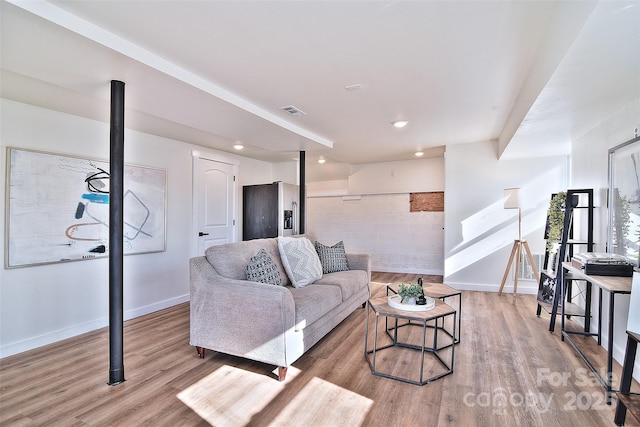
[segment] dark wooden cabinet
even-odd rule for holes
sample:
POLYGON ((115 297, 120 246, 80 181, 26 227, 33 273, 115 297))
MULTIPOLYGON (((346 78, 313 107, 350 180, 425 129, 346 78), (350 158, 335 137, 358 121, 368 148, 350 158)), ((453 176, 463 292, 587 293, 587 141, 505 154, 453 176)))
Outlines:
POLYGON ((243 186, 243 241, 264 238, 272 238, 278 236, 279 203, 278 202, 278 183, 271 184, 243 186))

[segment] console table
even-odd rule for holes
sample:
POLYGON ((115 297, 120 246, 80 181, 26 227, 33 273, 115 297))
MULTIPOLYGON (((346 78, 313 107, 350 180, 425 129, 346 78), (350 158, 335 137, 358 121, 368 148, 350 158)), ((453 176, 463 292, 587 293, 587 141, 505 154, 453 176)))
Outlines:
MULTIPOLYGON (((569 262, 562 262, 562 272, 560 280, 560 295, 564 296, 565 276, 569 272, 573 278, 579 280, 585 280, 598 288, 598 330, 597 334, 599 339, 601 333, 602 319, 602 303, 603 291, 609 292, 610 296, 609 300, 607 358, 606 378, 602 377, 596 368, 573 340, 572 335, 576 334, 585 335, 585 333, 568 331, 565 328, 565 304, 562 305, 561 327, 562 335, 562 340, 567 340, 591 370, 599 381, 606 388, 606 401, 610 406, 612 393, 618 391, 613 389, 612 384, 613 352, 614 323, 615 303, 616 296, 620 294, 631 294, 632 277, 606 276, 586 275, 583 270, 575 267, 569 262)), ((587 317, 589 315, 590 307, 585 307, 587 317)))

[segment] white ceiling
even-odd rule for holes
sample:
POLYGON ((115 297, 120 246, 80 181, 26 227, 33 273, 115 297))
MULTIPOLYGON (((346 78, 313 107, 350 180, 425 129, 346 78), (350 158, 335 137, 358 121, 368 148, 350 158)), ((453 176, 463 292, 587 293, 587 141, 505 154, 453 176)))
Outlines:
POLYGON ((1 3, 1 97, 104 121, 109 117, 110 79, 125 81, 126 127, 229 152, 236 140, 246 145, 242 155, 274 162, 290 160, 307 151, 307 180, 344 179, 353 164, 412 159, 414 151, 421 150, 428 156, 443 156, 444 145, 497 140, 501 158, 569 154, 570 142, 640 97, 640 4, 639 0, 609 1, 209 1, 10 1, 1 3), (292 118, 277 108, 292 104, 307 114, 292 118), (398 130, 389 124, 396 119, 409 119, 409 126, 398 130), (349 91, 344 87, 359 83, 362 89, 349 91), (328 160, 322 167, 314 162, 321 156, 328 160))

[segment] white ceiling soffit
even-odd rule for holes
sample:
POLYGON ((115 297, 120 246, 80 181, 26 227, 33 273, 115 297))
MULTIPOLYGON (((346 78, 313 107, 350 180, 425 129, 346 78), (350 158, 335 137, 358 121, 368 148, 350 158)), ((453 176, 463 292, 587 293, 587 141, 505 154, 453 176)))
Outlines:
MULTIPOLYGON (((38 74, 22 77, 27 85, 13 87, 3 84, 3 95, 14 92, 17 97, 19 91, 34 83, 42 89, 67 89, 72 98, 77 95, 76 101, 90 93, 102 102, 109 99, 109 80, 123 80, 126 84, 127 126, 157 135, 170 129, 169 123, 187 129, 194 125, 190 134, 211 133, 214 139, 228 137, 229 141, 248 140, 259 149, 273 151, 297 151, 332 147, 332 141, 281 118, 220 86, 86 20, 72 14, 46 1, 9 1, 14 4, 60 27, 56 30, 48 26, 47 32, 58 31, 57 38, 43 37, 38 30, 43 25, 32 17, 15 15, 12 19, 3 19, 3 25, 14 25, 21 28, 13 34, 21 33, 20 44, 3 43, 3 58, 18 58, 23 61, 47 62, 48 68, 38 82, 38 74), (176 114, 175 104, 189 107, 182 109, 182 116, 176 114), (73 56, 74 51, 84 54, 91 52, 91 58, 73 56), (6 52, 13 47, 29 54, 6 52), (68 71, 70 61, 75 67, 72 76, 68 71), (267 142, 278 139, 279 144, 275 147, 267 142), (252 134, 254 129, 260 129, 259 138, 252 134), (65 29, 83 37, 65 34, 65 29), (240 130, 237 124, 240 116, 242 123, 240 130), (202 126, 209 121, 213 127, 202 126), (137 92, 145 96, 136 98, 137 92), (226 130, 225 124, 233 125, 226 130), (161 121, 168 121, 163 127, 161 121), (213 97, 220 102, 212 102, 213 97), (274 125, 265 125, 265 121, 274 125)), ((38 70, 37 64, 13 64, 3 59, 3 74, 12 68, 38 70)), ((78 109, 69 101, 70 112, 76 114, 78 109)), ((13 83, 18 83, 18 75, 12 75, 13 83)), ((11 11, 3 10, 3 16, 11 11)), ((104 116, 95 118, 104 121, 104 116)))
POLYGON ((537 54, 527 77, 521 89, 515 104, 499 138, 499 157, 510 143, 515 133, 540 93, 576 38, 597 2, 593 1, 581 1, 574 4, 567 2, 562 2, 558 4, 556 12, 551 18, 545 29, 544 36, 538 48, 537 54))
MULTIPOLYGON (((576 25, 578 33, 544 87, 539 89, 539 95, 522 121, 514 121, 519 124, 508 146, 500 146, 505 150, 501 153, 503 159, 570 155, 572 142, 640 98, 640 2, 635 1, 602 1, 597 3, 582 26, 576 25)), ((629 129, 629 138, 633 136, 632 129, 629 129)))

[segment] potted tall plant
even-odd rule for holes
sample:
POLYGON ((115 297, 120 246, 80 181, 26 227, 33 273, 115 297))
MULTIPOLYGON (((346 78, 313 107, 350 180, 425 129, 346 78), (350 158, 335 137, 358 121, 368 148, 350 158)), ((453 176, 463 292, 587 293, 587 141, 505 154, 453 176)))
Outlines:
POLYGON ((548 221, 546 233, 546 247, 548 252, 553 254, 557 249, 557 244, 560 240, 564 224, 564 213, 566 206, 566 192, 559 192, 551 198, 548 210, 548 221))

